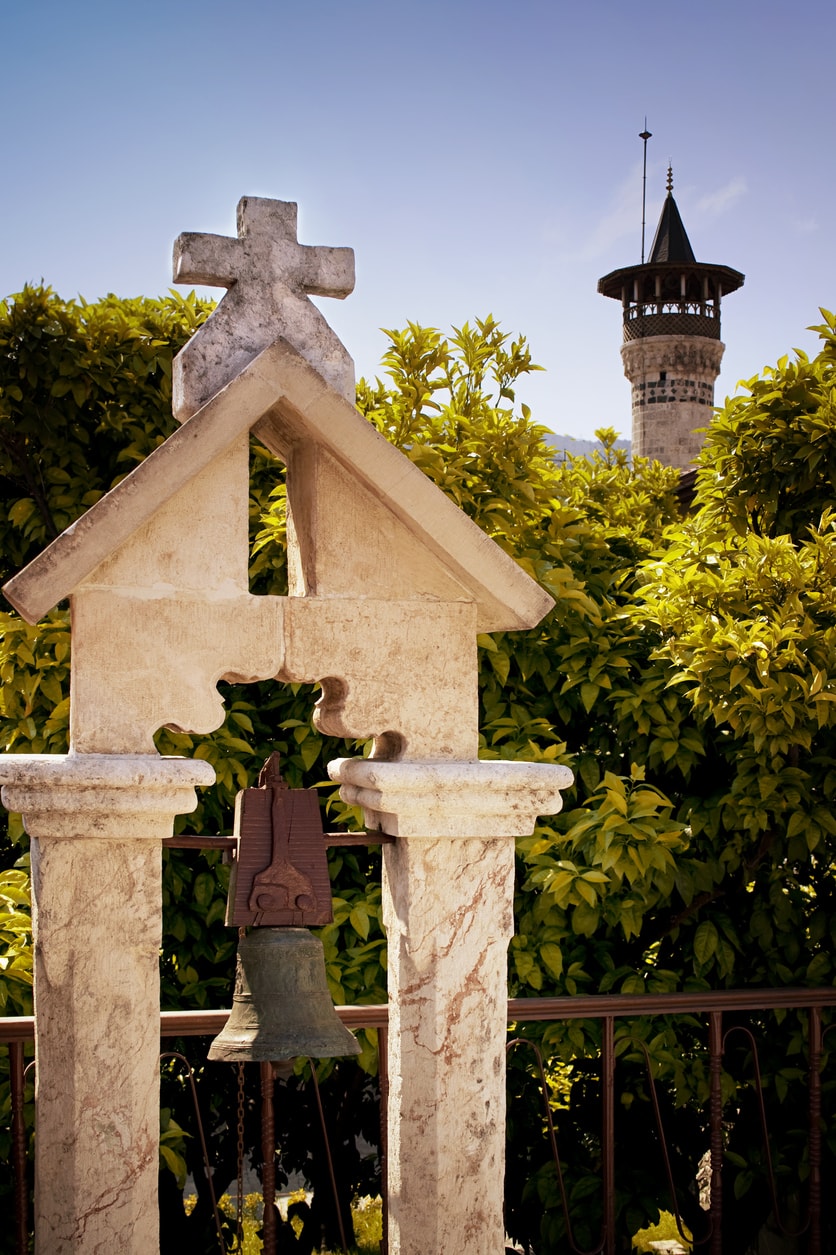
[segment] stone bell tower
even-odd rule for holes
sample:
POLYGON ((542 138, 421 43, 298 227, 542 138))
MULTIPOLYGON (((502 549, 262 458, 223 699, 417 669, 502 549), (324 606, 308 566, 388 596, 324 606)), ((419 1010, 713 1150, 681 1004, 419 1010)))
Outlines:
POLYGON ((672 193, 672 170, 668 168, 667 195, 647 262, 611 272, 599 280, 598 291, 623 303, 623 343, 621 351, 625 374, 632 385, 632 448, 634 456, 643 456, 686 470, 699 452, 703 438, 699 430, 711 422, 715 382, 725 347, 720 338, 720 298, 741 287, 745 276, 729 267, 697 262, 672 193))

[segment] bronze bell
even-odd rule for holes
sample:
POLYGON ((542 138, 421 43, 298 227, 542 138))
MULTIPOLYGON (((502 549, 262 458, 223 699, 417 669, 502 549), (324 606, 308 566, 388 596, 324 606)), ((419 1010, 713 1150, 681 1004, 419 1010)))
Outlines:
POLYGON ((208 1056, 210 1060, 233 1062, 286 1060, 297 1056, 324 1058, 360 1053, 360 1045, 335 1013, 327 984, 322 943, 303 927, 260 927, 239 940, 235 988, 231 1013, 227 1024, 211 1045, 208 1056))

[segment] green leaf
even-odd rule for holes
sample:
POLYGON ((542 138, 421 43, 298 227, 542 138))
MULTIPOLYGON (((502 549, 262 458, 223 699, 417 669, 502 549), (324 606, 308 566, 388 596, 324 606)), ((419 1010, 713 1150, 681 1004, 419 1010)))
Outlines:
POLYGON ((214 877, 209 873, 202 873, 197 876, 194 884, 193 893, 194 900, 197 905, 203 908, 207 908, 215 896, 217 891, 214 877))
POLYGON ((581 684, 581 697, 585 710, 589 713, 597 700, 600 689, 598 685, 588 682, 581 684))
POLYGON ((354 907, 351 911, 349 917, 349 921, 354 929, 364 940, 368 938, 370 925, 368 912, 364 902, 354 907))
POLYGON ((594 908, 583 901, 573 909, 571 918, 573 931, 578 934, 589 937, 593 936, 599 926, 600 916, 599 910, 594 908))
POLYGON ((563 972, 563 954, 561 948, 555 944, 550 942, 545 942, 540 948, 539 953, 542 961, 552 974, 554 976, 559 979, 563 972))
POLYGON ((715 925, 710 921, 706 920, 701 923, 696 930, 694 938, 694 951, 699 963, 704 966, 716 952, 719 938, 715 925))

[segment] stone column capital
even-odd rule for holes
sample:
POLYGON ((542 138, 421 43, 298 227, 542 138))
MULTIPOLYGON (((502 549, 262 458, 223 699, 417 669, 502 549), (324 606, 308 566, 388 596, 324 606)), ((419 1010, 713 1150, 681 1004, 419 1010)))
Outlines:
POLYGON ((538 815, 555 814, 562 808, 561 790, 570 786, 574 777, 567 767, 555 764, 500 760, 468 761, 393 761, 362 759, 336 759, 328 765, 329 776, 341 785, 340 796, 346 803, 363 806, 367 828, 402 837, 444 838, 491 837, 517 837, 531 834, 538 815))
POLYGON ((127 839, 136 837, 158 839, 170 835, 173 815, 192 812, 197 803, 195 786, 213 784, 216 772, 207 761, 152 755, 69 754, 65 755, 0 755, 0 779, 2 803, 8 810, 21 812, 29 836, 48 839, 127 839))

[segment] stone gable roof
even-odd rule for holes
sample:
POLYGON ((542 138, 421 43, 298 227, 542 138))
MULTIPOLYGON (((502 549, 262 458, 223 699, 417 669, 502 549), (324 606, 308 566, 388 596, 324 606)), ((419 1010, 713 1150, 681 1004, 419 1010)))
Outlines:
POLYGON ((3 588, 7 599, 32 624, 69 595, 106 559, 127 541, 194 476, 221 455, 233 440, 250 430, 276 454, 285 459, 293 445, 316 443, 329 453, 390 514, 393 526, 407 529, 462 589, 462 599, 476 602, 478 631, 514 630, 535 626, 554 604, 550 596, 454 504, 401 452, 387 442, 343 396, 330 387, 310 364, 282 338, 264 350, 229 383, 3 588))

